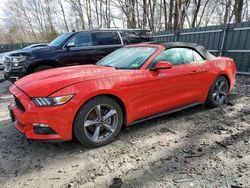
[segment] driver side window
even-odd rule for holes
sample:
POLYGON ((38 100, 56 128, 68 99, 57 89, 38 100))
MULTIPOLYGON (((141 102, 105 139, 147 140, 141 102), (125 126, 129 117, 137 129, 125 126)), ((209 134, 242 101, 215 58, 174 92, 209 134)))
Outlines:
POLYGON ((176 65, 183 64, 182 60, 182 56, 180 52, 180 49, 178 48, 172 48, 161 52, 153 61, 153 67, 157 62, 162 61, 166 61, 172 63, 174 65, 176 65))
POLYGON ((81 47, 92 46, 92 41, 91 34, 89 33, 83 33, 79 34, 75 36, 71 39, 70 40, 67 44, 68 46, 81 47))
MULTIPOLYGON (((194 51, 193 50, 186 48, 171 48, 164 51, 163 51, 153 60, 152 65, 153 67, 157 62, 162 61, 166 61, 171 63, 174 65, 186 64, 191 63, 195 61, 197 57, 195 59, 194 54, 194 52, 197 53, 194 51)), ((198 59, 201 60, 201 57, 198 59)))

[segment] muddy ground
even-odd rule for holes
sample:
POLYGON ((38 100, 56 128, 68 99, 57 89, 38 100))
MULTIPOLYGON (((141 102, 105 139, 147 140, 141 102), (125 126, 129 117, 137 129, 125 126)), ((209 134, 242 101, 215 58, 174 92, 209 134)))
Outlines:
POLYGON ((142 123, 123 129, 115 141, 107 146, 95 149, 87 149, 76 142, 50 143, 30 141, 18 133, 11 124, 7 109, 7 103, 12 98, 8 92, 9 82, 5 81, 0 83, 0 187, 117 187, 212 187, 220 187, 231 188, 250 187, 250 77, 237 77, 237 87, 226 104, 216 109, 209 109, 201 105, 196 107, 142 123))

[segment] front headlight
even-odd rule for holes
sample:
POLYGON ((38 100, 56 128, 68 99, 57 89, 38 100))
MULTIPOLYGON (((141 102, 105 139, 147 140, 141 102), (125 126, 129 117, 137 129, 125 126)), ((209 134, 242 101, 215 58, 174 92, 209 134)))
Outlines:
POLYGON ((12 56, 8 57, 10 62, 13 63, 14 66, 19 66, 19 63, 26 60, 26 56, 20 55, 22 56, 12 56))
POLYGON ((32 101, 38 106, 55 106, 64 104, 68 102, 74 95, 69 95, 65 96, 51 97, 44 97, 32 98, 32 101))

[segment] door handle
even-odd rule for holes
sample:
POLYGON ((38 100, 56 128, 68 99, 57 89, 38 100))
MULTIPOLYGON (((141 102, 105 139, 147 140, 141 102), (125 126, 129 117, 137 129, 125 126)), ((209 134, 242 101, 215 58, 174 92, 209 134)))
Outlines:
POLYGON ((189 74, 194 74, 200 71, 196 70, 193 70, 189 72, 191 73, 189 74))
POLYGON ((208 71, 208 69, 196 69, 191 71, 190 70, 190 74, 192 74, 204 72, 208 71))

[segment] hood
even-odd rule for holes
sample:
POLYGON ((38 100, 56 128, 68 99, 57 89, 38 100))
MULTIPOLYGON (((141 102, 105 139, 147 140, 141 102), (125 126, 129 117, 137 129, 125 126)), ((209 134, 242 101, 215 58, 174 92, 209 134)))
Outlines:
POLYGON ((108 75, 116 72, 116 69, 112 67, 107 67, 92 65, 80 65, 82 66, 77 66, 58 68, 43 71, 32 74, 22 78, 14 83, 15 85, 31 97, 47 96, 56 91, 73 84, 93 79, 101 78, 108 75))
POLYGON ((11 56, 26 55, 31 55, 33 53, 38 53, 51 51, 54 48, 52 47, 47 46, 43 47, 39 47, 33 48, 22 49, 11 51, 7 53, 6 54, 6 55, 11 56))

